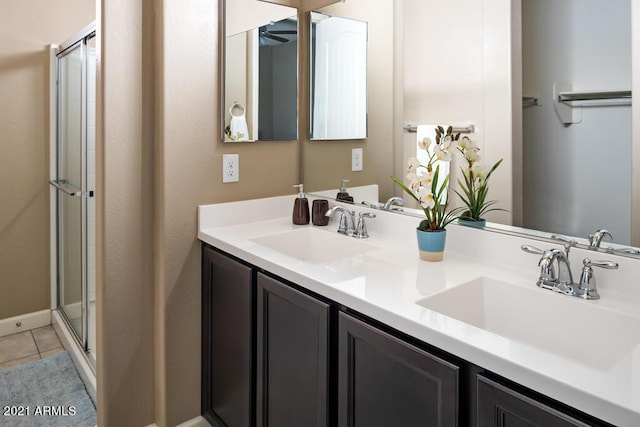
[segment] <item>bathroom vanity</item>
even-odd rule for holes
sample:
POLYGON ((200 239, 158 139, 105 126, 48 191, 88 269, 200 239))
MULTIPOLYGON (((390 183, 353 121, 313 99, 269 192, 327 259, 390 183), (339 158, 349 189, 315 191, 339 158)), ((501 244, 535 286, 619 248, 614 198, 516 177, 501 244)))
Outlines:
POLYGON ((370 239, 356 239, 336 233, 337 219, 325 227, 291 225, 292 196, 201 206, 199 238, 202 243, 202 413, 212 425, 245 426, 410 426, 414 425, 467 426, 634 426, 640 422, 640 324, 638 294, 617 283, 628 282, 626 269, 639 268, 630 261, 621 258, 619 271, 598 272, 601 301, 580 300, 537 288, 537 259, 519 250, 521 243, 550 248, 552 244, 450 225, 445 261, 431 264, 418 260, 414 234, 416 218, 379 212, 368 224, 370 239))

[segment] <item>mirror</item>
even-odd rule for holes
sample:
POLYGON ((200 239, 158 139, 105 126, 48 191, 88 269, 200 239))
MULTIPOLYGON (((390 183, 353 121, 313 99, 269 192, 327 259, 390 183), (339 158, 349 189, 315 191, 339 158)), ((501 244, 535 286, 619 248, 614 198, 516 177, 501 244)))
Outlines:
POLYGON ((223 142, 297 140, 297 49, 298 30, 296 9, 276 4, 242 0, 226 1, 225 26, 224 69, 221 86, 223 93, 222 111, 224 127, 223 142))
MULTIPOLYGON (((562 123, 554 107, 553 83, 571 82, 573 92, 618 91, 631 89, 631 24, 630 1, 623 0, 604 5, 599 2, 559 2, 540 0, 512 0, 509 4, 493 5, 489 14, 481 2, 465 1, 465 7, 415 0, 394 1, 390 0, 352 0, 318 9, 324 13, 368 22, 368 61, 369 137, 362 143, 364 171, 351 171, 351 151, 356 145, 304 143, 303 164, 305 188, 310 192, 337 191, 341 179, 349 179, 352 187, 377 185, 379 204, 394 196, 405 196, 391 184, 390 175, 404 176, 405 159, 416 143, 416 134, 403 131, 405 124, 474 126, 474 132, 467 134, 480 146, 483 165, 490 165, 504 157, 504 162, 491 178, 489 199, 499 201, 498 206, 510 211, 489 216, 488 229, 548 238, 553 234, 562 235, 588 246, 586 236, 598 230, 618 227, 608 218, 622 214, 623 229, 610 230, 616 244, 640 246, 630 238, 634 220, 631 216, 631 109, 628 101, 583 101, 566 103, 572 116, 580 115, 580 121, 570 124, 562 123), (533 37, 546 37, 554 46, 534 47, 533 37), (537 98, 538 106, 523 103, 524 96, 537 98), (556 65, 556 69, 538 69, 543 63, 556 65), (554 12, 542 10, 555 4, 561 8, 554 12), (543 115, 554 122, 552 129, 543 119, 543 115), (543 81, 537 89, 531 76, 543 81), (606 169, 607 164, 614 164, 615 173, 606 169), (550 33, 549 27, 565 33, 550 33), (584 184, 592 177, 591 189, 584 184), (521 21, 525 34, 519 31, 521 21), (584 32, 598 29, 600 33, 584 32)), ((601 247, 618 246, 604 240, 601 247)))
POLYGON ((311 12, 311 45, 310 49, 311 115, 311 139, 361 139, 367 137, 367 23, 361 21, 314 12, 311 12))

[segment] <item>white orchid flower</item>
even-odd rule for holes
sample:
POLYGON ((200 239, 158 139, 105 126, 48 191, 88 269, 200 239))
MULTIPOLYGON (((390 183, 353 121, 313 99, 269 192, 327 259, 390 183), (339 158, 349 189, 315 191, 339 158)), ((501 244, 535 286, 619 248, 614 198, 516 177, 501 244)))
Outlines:
POLYGON ((489 170, 487 167, 482 166, 478 164, 474 164, 471 169, 472 172, 474 176, 474 179, 478 180, 479 183, 482 184, 486 178, 487 175, 489 170))
POLYGON ((475 164, 475 163, 479 161, 481 157, 479 154, 479 150, 477 149, 470 149, 465 152, 465 157, 467 161, 475 164))
POLYGON ((459 147, 464 151, 469 150, 473 151, 477 151, 479 149, 478 148, 475 142, 465 135, 464 137, 462 137, 458 144, 459 147))
POLYGON ((434 148, 434 152, 438 160, 445 161, 450 161, 452 160, 452 156, 451 152, 446 150, 443 146, 446 143, 441 143, 440 145, 436 145, 434 148))
POLYGON ((447 135, 444 139, 443 143, 440 145, 443 145, 442 149, 446 151, 449 151, 455 149, 458 145, 458 141, 455 140, 451 135, 447 135))
POLYGON ((409 182, 409 187, 413 190, 415 190, 419 188, 420 184, 420 180, 416 173, 414 172, 409 172, 406 177, 409 182))
POLYGON ((422 189, 425 191, 420 191, 419 194, 419 198, 421 206, 426 209, 431 209, 435 207, 435 200, 433 195, 430 190, 422 189))
POLYGON ((433 181, 433 176, 430 172, 426 174, 422 175, 419 178, 419 184, 420 186, 430 188, 433 181))
POLYGON ((420 163, 418 159, 416 158, 409 158, 408 161, 408 171, 410 172, 415 171, 419 166, 420 168, 420 163))
POLYGON ((425 137, 421 139, 423 140, 418 141, 418 148, 424 150, 428 150, 432 142, 430 138, 426 137, 425 137))

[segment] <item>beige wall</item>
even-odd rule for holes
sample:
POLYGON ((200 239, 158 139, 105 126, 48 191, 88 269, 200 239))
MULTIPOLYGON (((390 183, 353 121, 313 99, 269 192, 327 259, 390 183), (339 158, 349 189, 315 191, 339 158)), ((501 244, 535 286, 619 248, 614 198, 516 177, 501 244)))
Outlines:
POLYGON ((95 19, 95 0, 7 0, 0 2, 0 105, 0 296, 0 319, 50 308, 50 291, 49 165, 49 45, 63 42, 95 19))
POLYGON ((134 2, 126 0, 102 1, 98 23, 98 70, 96 118, 96 211, 97 367, 98 425, 103 426, 145 426, 154 421, 154 355, 153 208, 153 170, 154 160, 153 117, 154 111, 153 50, 153 0, 134 2))
MULTIPOLYGON (((310 141, 308 137, 309 133, 309 71, 308 66, 301 68, 299 117, 300 123, 300 138, 303 142, 304 155, 302 160, 305 190, 309 192, 338 188, 341 179, 350 179, 349 186, 365 185, 375 183, 380 185, 380 199, 385 200, 392 195, 393 187, 390 176, 393 174, 394 64, 392 60, 394 43, 394 7, 393 0, 376 0, 376 7, 370 7, 368 0, 351 0, 319 9, 323 13, 366 21, 368 25, 367 79, 368 109, 368 137, 364 140, 330 141, 310 141), (363 171, 351 172, 351 149, 359 147, 363 148, 363 171)), ((304 62, 308 65, 309 51, 308 22, 303 20, 304 28, 300 37, 304 62)))
POLYGON ((190 0, 186 2, 155 1, 155 14, 152 8, 153 0, 148 0, 141 5, 123 0, 102 3, 102 58, 98 108, 98 176, 104 188, 98 187, 97 205, 99 226, 98 239, 98 412, 100 425, 140 426, 155 423, 159 426, 172 426, 198 415, 200 410, 200 244, 197 238, 197 208, 199 204, 292 194, 291 186, 299 181, 299 148, 296 142, 221 144, 220 139, 218 73, 217 3, 209 0, 190 0), (222 157, 223 153, 238 153, 240 157, 240 183, 222 184, 222 157))

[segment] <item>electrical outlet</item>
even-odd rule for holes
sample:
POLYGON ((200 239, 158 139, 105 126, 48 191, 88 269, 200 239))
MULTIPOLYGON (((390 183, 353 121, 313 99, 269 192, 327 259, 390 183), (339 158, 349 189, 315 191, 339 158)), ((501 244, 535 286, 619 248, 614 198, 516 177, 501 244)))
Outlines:
POLYGON ((223 154, 223 165, 222 170, 223 178, 222 182, 224 183, 239 182, 239 154, 223 154))
POLYGON ((361 148, 353 148, 352 151, 352 171, 362 171, 363 169, 363 149, 361 148))

